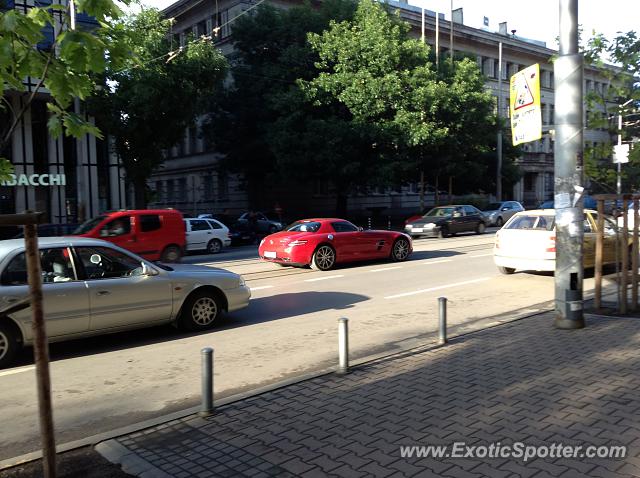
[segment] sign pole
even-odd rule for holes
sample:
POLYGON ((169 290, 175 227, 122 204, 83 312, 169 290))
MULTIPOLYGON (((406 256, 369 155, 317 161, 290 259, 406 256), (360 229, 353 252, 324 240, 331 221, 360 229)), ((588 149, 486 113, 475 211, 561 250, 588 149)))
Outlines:
POLYGON ((579 329, 585 326, 583 314, 583 259, 584 215, 582 194, 583 190, 583 105, 582 91, 583 71, 583 58, 578 49, 578 0, 559 0, 559 34, 560 41, 559 56, 554 63, 556 119, 555 178, 554 196, 556 227, 555 304, 555 327, 561 329, 579 329))
POLYGON ((496 183, 496 202, 502 202, 502 179, 501 175, 502 163, 502 126, 501 122, 502 104, 502 43, 500 40, 499 45, 499 53, 498 82, 497 113, 497 127, 498 125, 496 150, 497 158, 496 183))

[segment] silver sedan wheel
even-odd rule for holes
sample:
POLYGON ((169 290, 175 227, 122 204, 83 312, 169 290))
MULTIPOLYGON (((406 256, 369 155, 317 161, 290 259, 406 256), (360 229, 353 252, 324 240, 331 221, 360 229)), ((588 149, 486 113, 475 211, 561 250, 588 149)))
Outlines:
POLYGON ((394 243, 393 250, 393 256, 394 260, 399 261, 403 261, 408 257, 409 253, 409 242, 403 239, 399 239, 394 243))
POLYGON ((9 337, 1 331, 0 332, 0 361, 7 355, 10 349, 9 337))
POLYGON ((331 247, 327 246, 322 246, 317 249, 314 255, 313 261, 318 269, 323 271, 331 269, 335 262, 335 252, 331 247))
POLYGON ((215 300, 210 297, 200 297, 192 306, 191 314, 193 322, 199 326, 207 326, 213 323, 218 313, 218 307, 215 300))

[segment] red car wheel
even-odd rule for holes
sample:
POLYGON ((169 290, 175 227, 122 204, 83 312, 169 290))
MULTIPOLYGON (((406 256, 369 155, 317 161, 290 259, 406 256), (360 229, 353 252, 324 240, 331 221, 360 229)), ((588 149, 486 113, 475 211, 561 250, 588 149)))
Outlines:
POLYGON ((330 270, 334 266, 335 262, 336 255, 335 250, 330 246, 325 244, 318 247, 315 251, 312 257, 311 263, 311 267, 316 270, 325 271, 330 270))

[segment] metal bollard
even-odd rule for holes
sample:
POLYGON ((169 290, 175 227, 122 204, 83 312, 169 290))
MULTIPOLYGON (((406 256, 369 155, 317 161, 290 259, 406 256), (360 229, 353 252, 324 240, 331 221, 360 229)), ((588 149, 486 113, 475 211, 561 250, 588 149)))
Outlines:
POLYGON ((199 415, 204 416, 211 415, 214 411, 213 382, 213 357, 214 349, 209 347, 201 349, 202 399, 202 406, 199 415))
POLYGON ((339 326, 338 329, 338 338, 339 358, 339 362, 337 372, 339 374, 347 374, 349 370, 348 343, 348 318, 340 318, 338 321, 339 326))
POLYGON ((392 217, 388 216, 388 220, 387 227, 388 230, 391 230, 391 218, 392 217))
POLYGON ((438 297, 439 307, 439 333, 438 344, 443 345, 447 343, 447 335, 446 326, 447 318, 447 297, 438 297))

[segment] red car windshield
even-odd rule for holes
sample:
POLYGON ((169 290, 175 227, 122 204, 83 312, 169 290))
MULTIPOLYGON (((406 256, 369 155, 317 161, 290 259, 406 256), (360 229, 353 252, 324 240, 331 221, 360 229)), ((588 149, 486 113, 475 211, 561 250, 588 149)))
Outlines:
POLYGON ((321 222, 307 222, 299 221, 292 224, 286 228, 287 231, 294 232, 317 232, 321 226, 321 222))

